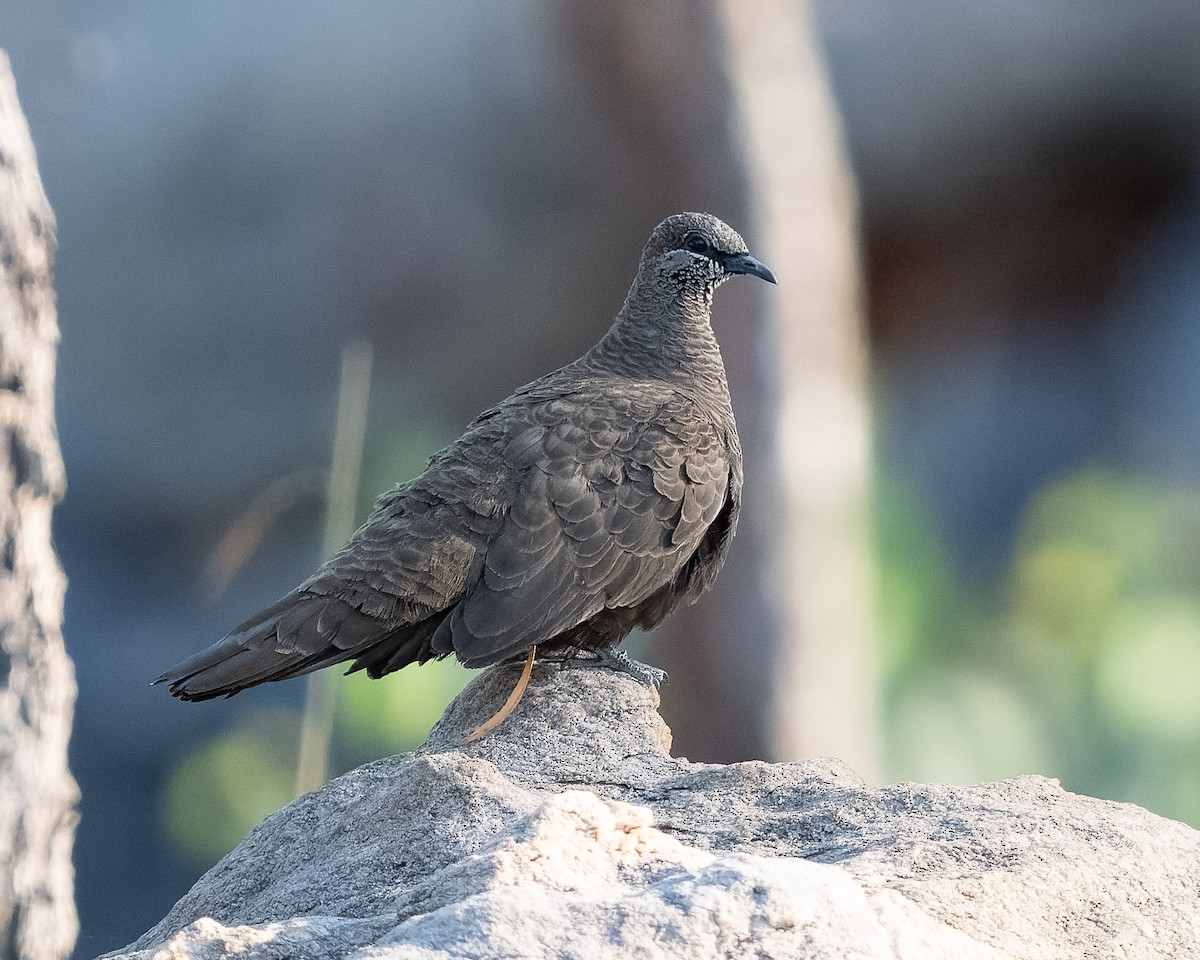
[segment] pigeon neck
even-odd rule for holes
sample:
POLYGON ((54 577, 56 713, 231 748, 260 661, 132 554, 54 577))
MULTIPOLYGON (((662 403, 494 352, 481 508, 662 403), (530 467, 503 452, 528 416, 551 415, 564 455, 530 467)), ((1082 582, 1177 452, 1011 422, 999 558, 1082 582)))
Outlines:
POLYGON ((642 296, 636 283, 609 331, 587 356, 591 362, 619 373, 662 380, 683 385, 702 384, 709 387, 727 390, 724 370, 718 345, 710 323, 711 290, 705 295, 681 299, 677 292, 668 298, 642 296))

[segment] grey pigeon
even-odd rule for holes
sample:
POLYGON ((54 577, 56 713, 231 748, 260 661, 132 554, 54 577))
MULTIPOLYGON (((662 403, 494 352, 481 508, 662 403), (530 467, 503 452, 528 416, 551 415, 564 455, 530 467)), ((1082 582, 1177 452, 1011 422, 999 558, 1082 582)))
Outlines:
POLYGON ((680 601, 691 602, 713 582, 735 529, 742 485, 742 457, 720 352, 709 321, 714 289, 732 274, 750 274, 775 283, 771 270, 751 256, 739 234, 710 214, 684 213, 668 217, 651 233, 626 301, 606 335, 579 359, 528 384, 477 417, 460 438, 432 457, 424 473, 382 495, 366 523, 313 576, 220 641, 158 677, 177 698, 198 701, 238 692, 259 683, 299 676, 345 660, 375 679, 402 667, 454 654, 467 667, 484 667, 537 649, 567 655, 586 649, 653 682, 663 675, 611 651, 633 628, 654 628, 680 601))

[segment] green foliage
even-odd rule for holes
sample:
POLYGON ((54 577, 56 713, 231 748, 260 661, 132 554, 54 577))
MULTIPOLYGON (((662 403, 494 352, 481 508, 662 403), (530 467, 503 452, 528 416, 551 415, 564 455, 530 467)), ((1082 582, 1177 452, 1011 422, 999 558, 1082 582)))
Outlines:
POLYGON ((1012 679, 976 670, 947 667, 915 671, 890 702, 888 712, 887 763, 897 779, 967 783, 1009 777, 1031 772, 1053 773, 1051 750, 1028 699, 1012 679))
POLYGON ((297 711, 277 710, 248 712, 236 725, 183 759, 170 775, 163 792, 162 805, 164 826, 172 844, 186 855, 207 866, 228 852, 252 826, 293 799, 300 719, 297 711))
POLYGON ((952 574, 953 565, 915 498, 884 489, 876 498, 877 553, 884 673, 884 707, 888 772, 893 777, 968 782, 1033 771, 1060 777, 1067 788, 1137 802, 1164 814, 1200 823, 1200 549, 1200 491, 1174 489, 1110 471, 1093 468, 1049 484, 1032 499, 1023 517, 1006 578, 993 588, 968 586, 952 574))
POLYGON ((365 761, 411 749, 423 742, 432 726, 456 694, 466 685, 473 674, 450 659, 406 668, 375 682, 361 672, 341 679, 338 685, 335 737, 340 765, 348 769, 365 761))
POLYGON ((1182 743, 1194 743, 1200 731, 1200 696, 1196 696, 1200 678, 1200 598, 1179 595, 1125 601, 1114 613, 1111 640, 1100 651, 1095 664, 1097 696, 1111 720, 1129 735, 1178 740, 1182 743))
POLYGON ((958 638, 971 630, 979 615, 942 545, 934 520, 924 504, 907 489, 880 482, 875 489, 873 520, 876 595, 882 668, 886 674, 898 674, 937 656, 943 644, 951 654, 958 646, 958 638))

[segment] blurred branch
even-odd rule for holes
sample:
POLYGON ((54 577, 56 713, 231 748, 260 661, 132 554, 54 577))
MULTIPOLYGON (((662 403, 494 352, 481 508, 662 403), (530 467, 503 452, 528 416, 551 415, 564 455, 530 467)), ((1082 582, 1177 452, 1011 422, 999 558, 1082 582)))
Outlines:
POLYGON ((263 539, 284 514, 302 502, 322 496, 327 488, 329 472, 324 468, 308 467, 279 478, 268 485, 254 500, 246 510, 227 530, 210 554, 202 575, 210 593, 215 597, 221 594, 253 554, 263 539))
MULTIPOLYGON (((371 375, 372 347, 364 340, 353 340, 343 347, 337 411, 331 466, 328 476, 323 556, 330 557, 354 532, 371 375)), ((296 793, 300 795, 321 786, 327 776, 328 754, 334 716, 336 675, 323 670, 308 677, 297 772, 296 793)))

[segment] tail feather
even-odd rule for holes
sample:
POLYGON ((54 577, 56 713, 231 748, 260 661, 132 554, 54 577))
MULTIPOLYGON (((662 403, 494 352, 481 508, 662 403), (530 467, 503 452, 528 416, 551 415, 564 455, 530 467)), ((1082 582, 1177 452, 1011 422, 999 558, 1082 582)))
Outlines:
POLYGON ((382 675, 418 659, 427 645, 426 621, 397 629, 394 624, 381 623, 335 597, 303 595, 291 595, 247 622, 225 638, 162 674, 153 683, 169 683, 171 694, 182 700, 197 701, 232 695, 257 684, 299 676, 348 659, 357 659, 353 669, 367 668, 372 676, 382 675))
POLYGON ((170 693, 182 699, 207 699, 227 693, 226 688, 239 678, 252 674, 257 652, 274 637, 278 614, 258 623, 250 622, 207 648, 179 663, 155 679, 153 684, 170 683, 170 693))
POLYGON ((402 630, 397 631, 381 639, 359 653, 348 673, 354 673, 365 669, 371 679, 378 679, 387 674, 415 662, 424 663, 435 657, 430 645, 430 638, 449 611, 444 611, 402 630))

